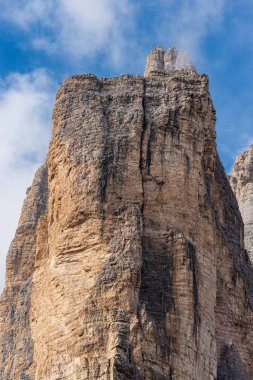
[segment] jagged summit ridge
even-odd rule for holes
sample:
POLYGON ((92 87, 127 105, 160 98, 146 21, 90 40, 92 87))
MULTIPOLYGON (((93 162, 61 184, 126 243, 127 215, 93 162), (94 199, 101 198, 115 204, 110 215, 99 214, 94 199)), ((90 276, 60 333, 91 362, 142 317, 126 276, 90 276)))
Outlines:
POLYGON ((169 74, 175 70, 180 70, 184 69, 188 70, 197 71, 189 58, 187 51, 183 50, 178 51, 175 47, 169 47, 167 51, 164 51, 161 47, 157 47, 152 49, 151 53, 147 56, 147 62, 144 75, 145 77, 149 76, 164 75, 169 74))

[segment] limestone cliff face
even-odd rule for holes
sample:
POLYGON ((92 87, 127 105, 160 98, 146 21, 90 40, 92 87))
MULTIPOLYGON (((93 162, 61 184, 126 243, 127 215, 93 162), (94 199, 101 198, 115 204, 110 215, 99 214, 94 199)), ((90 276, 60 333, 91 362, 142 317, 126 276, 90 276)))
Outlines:
POLYGON ((47 166, 45 163, 36 173, 32 186, 28 189, 15 237, 12 242, 9 250, 7 259, 6 282, 6 286, 0 301, 0 379, 6 380, 19 379, 33 379, 34 367, 33 356, 34 344, 31 335, 29 316, 31 308, 32 280, 34 271, 38 221, 43 219, 47 211, 47 166))
POLYGON ((207 77, 190 70, 173 70, 165 75, 125 76, 101 80, 93 75, 74 76, 64 81, 57 95, 53 117, 54 127, 48 155, 48 212, 46 206, 47 191, 43 177, 30 190, 35 197, 28 195, 23 211, 33 226, 27 234, 25 230, 13 239, 19 253, 14 255, 12 247, 8 257, 7 284, 1 303, 1 355, 0 359, 1 379, 49 380, 64 379, 115 379, 181 380, 230 379, 253 379, 253 272, 247 253, 243 247, 243 226, 238 206, 217 154, 215 140, 215 114, 209 94, 207 77))
POLYGON ((247 150, 238 156, 235 162, 230 178, 230 183, 233 190, 236 196, 243 219, 244 223, 245 248, 248 250, 251 261, 253 264, 253 144, 247 150))

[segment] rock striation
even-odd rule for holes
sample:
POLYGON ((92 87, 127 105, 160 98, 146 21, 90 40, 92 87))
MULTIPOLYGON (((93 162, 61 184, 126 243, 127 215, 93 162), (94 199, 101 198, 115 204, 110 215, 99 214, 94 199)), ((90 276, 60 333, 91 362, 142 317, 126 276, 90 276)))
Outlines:
MULTIPOLYGON (((253 378, 253 270, 243 243, 243 224, 236 200, 217 154, 215 139, 215 112, 210 98, 207 75, 198 75, 194 70, 172 70, 164 75, 156 75, 147 68, 144 76, 124 75, 114 78, 98 78, 93 75, 74 76, 65 80, 58 91, 53 115, 54 127, 46 165, 39 170, 25 201, 18 229, 8 255, 6 285, 0 304, 0 378, 4 380, 61 380, 65 379, 92 380, 124 380, 128 379, 145 380, 212 380, 244 380, 253 378)), ((148 67, 154 66, 149 57, 148 67)))
POLYGON ((244 231, 245 247, 249 253, 250 258, 253 265, 253 144, 248 149, 237 157, 230 177, 230 183, 233 190, 236 196, 239 206, 240 211, 244 222, 244 231))
POLYGON ((39 169, 35 175, 31 188, 28 188, 26 198, 24 202, 17 230, 9 250, 7 258, 6 281, 6 285, 0 301, 0 380, 26 380, 33 379, 34 369, 33 357, 34 345, 31 333, 29 317, 31 308, 32 282, 36 252, 37 240, 37 233, 38 221, 42 221, 47 212, 47 201, 48 197, 47 182, 47 165, 43 164, 39 169))

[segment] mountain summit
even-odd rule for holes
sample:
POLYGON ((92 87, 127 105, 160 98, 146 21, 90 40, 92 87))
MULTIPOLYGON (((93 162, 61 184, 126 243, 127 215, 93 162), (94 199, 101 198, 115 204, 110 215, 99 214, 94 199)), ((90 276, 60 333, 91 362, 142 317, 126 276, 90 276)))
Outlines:
POLYGON ((159 47, 152 49, 152 50, 148 57, 144 75, 145 77, 149 76, 166 75, 171 73, 172 71, 185 69, 186 70, 196 71, 196 69, 192 63, 188 55, 187 51, 182 50, 178 51, 173 47, 169 47, 167 51, 164 51, 162 48, 159 47))
POLYGON ((25 200, 18 228, 8 254, 5 289, 0 302, 0 380, 61 380, 66 379, 99 380, 166 380, 218 380, 229 379, 244 380, 253 378, 253 270, 243 244, 243 225, 237 202, 216 151, 215 113, 209 93, 207 76, 198 74, 191 66, 177 68, 178 55, 175 49, 164 50, 156 48, 149 57, 144 77, 137 75, 124 75, 113 78, 99 78, 90 74, 74 76, 64 80, 57 94, 53 116, 53 134, 46 162, 38 171, 25 200))

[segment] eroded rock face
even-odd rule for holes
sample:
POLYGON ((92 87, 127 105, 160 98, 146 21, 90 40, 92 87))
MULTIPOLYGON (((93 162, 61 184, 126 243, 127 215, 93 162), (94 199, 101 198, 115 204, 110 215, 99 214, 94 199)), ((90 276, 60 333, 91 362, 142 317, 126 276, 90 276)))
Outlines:
MULTIPOLYGON (((124 75, 116 78, 100 79, 92 75, 75 76, 64 81, 57 95, 54 113, 54 128, 48 156, 48 212, 39 214, 34 225, 32 250, 23 245, 26 235, 17 243, 23 247, 22 255, 31 254, 32 264, 26 272, 32 282, 28 291, 16 290, 17 298, 29 297, 28 305, 19 323, 29 330, 30 359, 23 375, 23 379, 102 379, 183 379, 234 379, 253 378, 252 324, 253 320, 253 272, 246 252, 243 247, 243 226, 237 203, 217 154, 215 140, 215 114, 209 94, 207 77, 188 70, 173 71, 165 76, 134 76, 124 75)), ((8 357, 4 356, 4 339, 1 340, 1 357, 2 379, 18 379, 25 367, 20 361, 19 345, 23 345, 23 337, 13 336, 14 346, 8 357), (8 375, 11 361, 18 361, 15 373, 8 375)), ((12 306, 15 311, 19 302, 11 298, 8 282, 1 304, 1 331, 6 332, 13 328, 14 319, 8 322, 6 310, 12 306)), ((46 199, 46 189, 42 187, 38 199, 46 199)), ((9 271, 14 286, 19 280, 9 271)), ((14 268, 17 262, 11 254, 14 268)))
POLYGON ((47 200, 48 196, 47 185, 47 163, 40 167, 35 176, 32 186, 27 191, 27 195, 24 202, 21 215, 16 233, 9 250, 7 259, 6 280, 6 285, 0 301, 0 379, 6 380, 19 379, 29 380, 34 378, 34 363, 33 359, 34 345, 31 335, 30 322, 29 318, 31 307, 32 281, 34 270, 38 221, 43 218, 47 211, 47 200))
POLYGON ((253 144, 248 149, 237 157, 230 177, 230 183, 233 190, 236 196, 243 219, 244 223, 244 228, 245 248, 248 250, 251 261, 253 264, 253 144))

